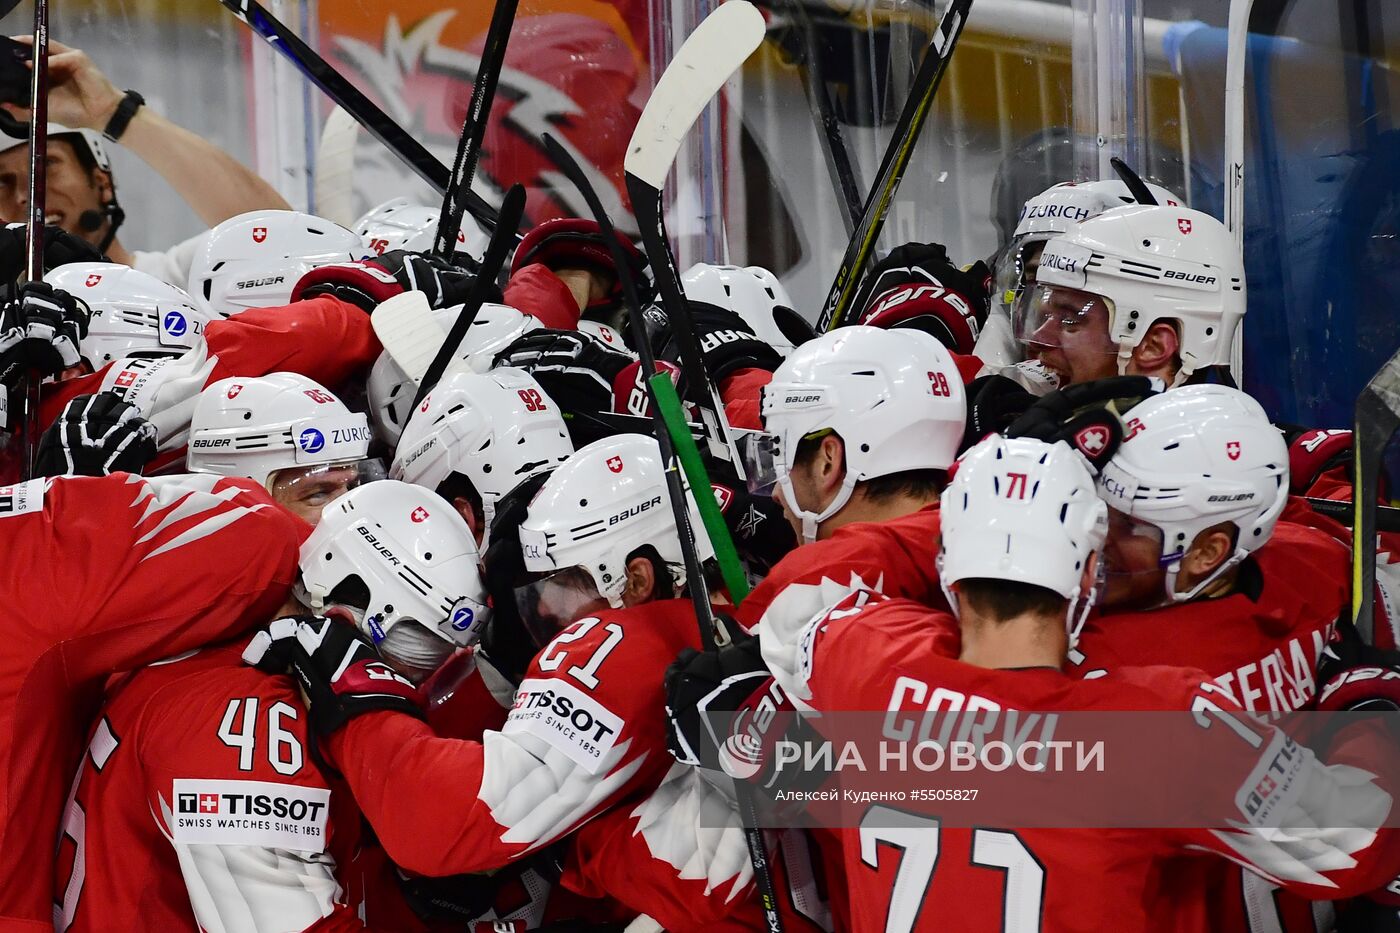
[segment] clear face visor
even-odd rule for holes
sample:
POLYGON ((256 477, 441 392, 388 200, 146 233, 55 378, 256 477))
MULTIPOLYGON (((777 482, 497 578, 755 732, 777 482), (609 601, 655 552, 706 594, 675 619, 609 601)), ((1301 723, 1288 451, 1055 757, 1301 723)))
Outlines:
POLYGON ((1086 352, 1096 351, 1115 356, 1118 350, 1109 337, 1114 307, 1109 299, 1087 292, 1062 286, 1036 285, 1022 291, 1012 309, 1013 334, 1031 357, 1038 350, 1047 348, 1086 352))
POLYGON ((1103 554, 1104 571, 1109 578, 1126 578, 1144 574, 1157 574, 1180 557, 1180 553, 1163 555, 1164 534, 1161 528, 1142 519, 1137 518, 1110 506, 1108 510, 1108 529, 1103 554))
POLYGON ((543 647, 565 628, 587 613, 608 608, 608 602, 599 592, 590 574, 582 567, 572 567, 528 580, 514 589, 514 599, 520 619, 537 646, 543 647))
POLYGON ((377 458, 366 458, 342 463, 315 464, 302 467, 291 467, 276 471, 268 478, 267 488, 276 501, 311 524, 318 523, 323 509, 351 489, 369 482, 385 479, 387 475, 383 462, 377 458))
POLYGON ((758 431, 733 432, 735 444, 743 465, 748 489, 752 495, 771 497, 786 470, 782 454, 782 444, 779 435, 758 431))
POLYGON ((993 296, 1004 312, 1009 314, 1019 296, 1035 284, 1035 273, 1047 239, 1043 234, 1025 234, 1009 242, 993 259, 993 296))

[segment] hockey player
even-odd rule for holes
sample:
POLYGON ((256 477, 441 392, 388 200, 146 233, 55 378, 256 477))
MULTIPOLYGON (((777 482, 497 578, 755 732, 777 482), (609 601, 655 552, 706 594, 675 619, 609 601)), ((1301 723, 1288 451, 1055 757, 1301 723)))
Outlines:
POLYGON ((297 548, 306 526, 273 504, 265 492, 247 481, 197 476, 147 479, 120 473, 111 477, 30 481, 0 490, 0 533, 4 534, 7 569, 1 584, 10 627, 0 672, 0 743, 4 788, 0 819, 0 930, 29 933, 53 929, 54 852, 63 800, 106 677, 203 644, 232 637, 267 619, 282 603, 294 578, 297 548), (64 609, 56 612, 54 599, 61 597, 64 609))
MULTIPOLYGON (((48 117, 57 124, 50 127, 45 206, 55 224, 90 241, 115 262, 131 265, 172 285, 183 287, 203 233, 162 252, 129 251, 115 238, 125 214, 117 204, 115 185, 106 151, 106 141, 118 142, 151 166, 210 227, 249 209, 281 210, 290 207, 273 187, 214 145, 152 111, 138 92, 118 90, 84 52, 50 39, 48 64, 49 84, 48 117)), ((27 154, 23 138, 0 153, 0 217, 10 220, 26 219, 28 183, 27 154)), ((7 103, 5 110, 22 120, 28 120, 28 109, 7 103)))
MULTIPOLYGON (((812 620, 802 637, 807 660, 793 675, 774 671, 779 687, 821 711, 922 709, 933 686, 984 711, 1215 710, 1232 729, 1210 731, 1211 716, 1198 716, 1200 746, 1219 742, 1219 791, 1211 798, 1229 831, 940 828, 936 814, 902 813, 875 803, 859 816, 859 827, 839 831, 852 904, 889 906, 852 912, 853 929, 976 929, 990 917, 1014 918, 1042 930, 1198 929, 1206 888, 1162 883, 1161 873, 1196 849, 1217 853, 1312 894, 1363 890, 1394 861, 1386 833, 1325 830, 1299 835, 1272 832, 1269 827, 1354 825, 1333 806, 1362 802, 1375 817, 1394 805, 1387 792, 1346 768, 1324 767, 1285 737, 1253 721, 1201 672, 1167 668, 1121 670, 1090 680, 1072 680, 1064 671, 1070 631, 1094 602, 1098 560, 1107 527, 1107 510, 1082 459, 1066 445, 993 436, 965 455, 943 498, 942 576, 957 619, 908 601, 858 595, 812 620), (1237 801, 1258 785, 1257 775, 1284 746, 1296 763, 1289 784, 1295 793, 1264 825, 1237 801), (904 860, 882 858, 881 840, 905 849, 904 860), (909 858, 926 847, 940 857, 909 858), (891 898, 891 889, 916 893, 891 898)), ((669 705, 678 710, 708 691, 705 670, 692 664, 673 679, 669 705)), ((706 735, 692 727, 686 741, 706 742, 706 735)))
POLYGON ((382 461, 368 456, 372 433, 365 414, 352 412, 327 388, 296 373, 276 373, 254 378, 235 377, 213 383, 200 393, 190 419, 189 470, 226 476, 242 476, 264 485, 276 501, 312 526, 318 524, 323 508, 356 486, 385 477, 382 461))
MULTIPOLYGON (((548 220, 531 229, 520 242, 513 256, 504 301, 542 320, 548 327, 573 329, 581 316, 605 324, 614 332, 626 332, 626 313, 622 305, 622 289, 610 254, 595 220, 569 217, 548 220)), ((633 243, 618 233, 617 238, 631 264, 634 280, 645 282, 646 261, 633 243)))
POLYGON ((1028 358, 1038 359, 1065 386, 1119 374, 1157 376, 1171 385, 1226 379, 1233 338, 1246 310, 1243 260, 1223 224, 1204 213, 1176 206, 1127 206, 1106 211, 1045 244, 1036 272, 1036 287, 1025 290, 1013 314, 1015 333, 1028 358))
MULTIPOLYGON (((433 875, 495 870, 561 838, 600 814, 656 787, 673 766, 656 709, 661 700, 661 671, 679 649, 699 646, 697 626, 689 601, 678 598, 687 584, 674 517, 668 508, 663 465, 654 439, 625 434, 584 448, 553 472, 532 501, 519 531, 522 556, 530 576, 517 590, 521 616, 544 646, 533 661, 502 731, 486 733, 481 743, 438 738, 413 717, 386 713, 364 681, 355 681, 358 660, 333 651, 312 650, 295 661, 312 684, 311 722, 327 734, 321 750, 342 773, 389 856, 406 870, 433 875), (445 782, 457 789, 447 797, 427 791, 445 782)), ((302 643, 319 642, 315 626, 301 627, 302 643)))
MULTIPOLYGON (((292 678, 243 665, 241 644, 227 644, 145 668, 121 679, 110 692, 69 802, 61 860, 72 864, 56 889, 59 930, 174 929, 193 916, 201 929, 317 931, 371 928, 403 930, 399 921, 383 926, 399 896, 362 872, 372 865, 351 795, 317 765, 302 701, 292 678)), ((335 506, 301 549, 300 597, 309 607, 358 625, 399 672, 416 677, 456 645, 470 642, 484 610, 475 549, 469 531, 445 503, 426 489, 389 482, 356 490, 335 506)), ((542 902, 520 916, 538 917, 542 902)), ((306 612, 290 601, 283 611, 306 612)))

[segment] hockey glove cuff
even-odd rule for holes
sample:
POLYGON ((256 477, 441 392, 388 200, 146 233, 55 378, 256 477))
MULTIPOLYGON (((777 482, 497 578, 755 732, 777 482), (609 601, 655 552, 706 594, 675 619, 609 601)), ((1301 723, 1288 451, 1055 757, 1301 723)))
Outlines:
POLYGON ((154 425, 140 417, 140 410, 109 391, 75 398, 67 405, 58 418, 41 436, 35 474, 43 476, 105 476, 115 472, 139 473, 157 455, 157 433, 154 425))

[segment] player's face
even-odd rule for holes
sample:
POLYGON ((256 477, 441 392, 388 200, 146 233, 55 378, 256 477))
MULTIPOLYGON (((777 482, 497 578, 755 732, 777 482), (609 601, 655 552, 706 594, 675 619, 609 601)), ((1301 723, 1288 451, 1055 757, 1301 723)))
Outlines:
MULTIPOLYGON (((85 211, 101 211, 103 203, 103 187, 107 176, 99 170, 86 170, 79 161, 72 144, 66 140, 54 139, 48 143, 45 205, 47 225, 55 225, 95 243, 100 241, 101 231, 84 231, 79 228, 79 219, 85 211)), ((25 222, 28 218, 29 179, 28 146, 18 146, 0 154, 0 220, 7 222, 25 222)))
POLYGON ((1103 550, 1103 558, 1106 564, 1105 587, 1101 602, 1104 606, 1115 609, 1145 609, 1159 604, 1164 600, 1165 572, 1161 565, 1163 535, 1157 527, 1136 520, 1110 506, 1108 535, 1103 550))
POLYGON ((1061 387, 1117 375, 1117 348, 1109 336, 1110 308, 1102 297, 1078 290, 1056 286, 1036 286, 1029 289, 1017 313, 1016 334, 1023 343, 1027 359, 1037 359, 1058 377, 1061 387))
POLYGON ((599 593, 590 575, 581 566, 560 571, 515 588, 516 608, 527 630, 538 645, 543 646, 562 630, 584 616, 608 609, 610 604, 599 593))
POLYGON ((275 474, 270 489, 273 499, 313 526, 319 522, 324 508, 352 488, 360 478, 360 473, 355 466, 313 467, 284 469, 275 474))

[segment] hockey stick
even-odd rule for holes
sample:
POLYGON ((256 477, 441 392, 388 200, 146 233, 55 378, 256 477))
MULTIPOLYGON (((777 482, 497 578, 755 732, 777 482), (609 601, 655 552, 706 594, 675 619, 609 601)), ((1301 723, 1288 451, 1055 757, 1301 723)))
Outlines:
POLYGON ((463 125, 449 183, 446 189, 433 249, 434 254, 444 259, 451 259, 460 233, 466 193, 470 191, 480 154, 480 150, 518 5, 518 0, 496 0, 463 125))
MULTIPOLYGON (((1224 134, 1224 167, 1225 191, 1223 221, 1232 235, 1236 249, 1243 255, 1244 226, 1243 222, 1245 122, 1245 75, 1248 45, 1248 26, 1254 0, 1231 0, 1228 13, 1226 63, 1224 98, 1225 121, 1224 134)), ((1242 361, 1244 328, 1238 327, 1231 348, 1231 370, 1237 384, 1243 385, 1242 361)))
MULTIPOLYGON (((1332 519, 1348 527, 1352 527, 1355 520, 1355 507, 1353 502, 1327 499, 1307 498, 1306 501, 1313 510, 1319 514, 1332 519)), ((1377 505, 1376 510, 1376 531, 1392 533, 1400 532, 1400 508, 1377 505)))
POLYGON ((515 246, 514 232, 518 227, 524 211, 526 196, 524 187, 516 183, 505 193, 500 210, 501 223, 493 233, 471 289, 462 309, 425 373, 410 410, 410 416, 441 378, 454 355, 464 340, 471 325, 494 286, 509 253, 515 246))
MULTIPOLYGON (((30 108, 29 192, 25 277, 28 282, 42 282, 44 271, 44 248, 47 158, 48 52, 48 0, 34 0, 33 55, 30 108)), ((22 418, 22 452, 21 477, 26 480, 33 477, 40 436, 40 410, 42 374, 32 367, 25 376, 22 418)))
POLYGON ((1137 203, 1141 205, 1158 205, 1158 201, 1138 174, 1134 171, 1121 159, 1115 156, 1110 159, 1110 164, 1126 186, 1137 203))
MULTIPOLYGON (((713 496, 710 481, 684 416, 679 398, 668 374, 659 373, 647 336, 636 282, 599 197, 575 159, 548 133, 541 138, 547 153, 586 200, 616 265, 627 308, 630 328, 652 396, 654 432, 667 468, 667 487, 680 541, 692 600, 700 630, 701 645, 711 642, 720 647, 726 640, 715 619, 691 525, 686 494, 676 467, 681 463, 689 480, 691 493, 715 551, 735 606, 748 595, 748 586, 733 543, 713 496)), ((757 821, 752 788, 735 782, 736 796, 768 930, 780 933, 783 928, 764 839, 757 821)))
POLYGON ((316 157, 316 170, 314 190, 316 214, 348 228, 356 222, 353 206, 353 182, 355 151, 360 124, 343 107, 335 106, 323 126, 316 157))
POLYGON ((1374 625, 1374 593, 1376 574, 1377 501, 1385 448, 1400 425, 1400 353, 1396 353, 1358 395, 1354 415, 1353 562, 1352 604, 1354 626, 1368 644, 1372 642, 1374 625))
POLYGON ((688 37, 660 78, 637 123, 624 160, 626 186, 663 307, 676 334, 691 399, 700 410, 711 456, 736 464, 740 461, 730 448, 722 404, 706 368, 666 236, 662 214, 662 190, 681 143, 700 114, 724 84, 762 43, 766 29, 763 17, 747 0, 728 0, 717 7, 688 37))
POLYGON ((884 222, 958 41, 973 0, 952 0, 931 38, 862 213, 839 266, 816 324, 817 332, 825 332, 846 322, 863 272, 872 255, 884 222))
POLYGON ((805 59, 797 63, 801 71, 805 96, 818 132, 823 156, 838 204, 838 210, 848 237, 853 233, 856 218, 860 216, 863 204, 863 196, 821 66, 816 30, 804 0, 787 0, 786 7, 801 33, 806 54, 805 59))
MULTIPOLYGON (((353 85, 327 61, 273 16, 256 0, 218 0, 221 4, 296 66, 298 70, 339 106, 351 114, 371 135, 401 158, 410 168, 439 193, 446 193, 451 179, 451 172, 421 144, 353 85)), ((497 221, 497 210, 469 189, 465 194, 467 210, 489 230, 494 231, 497 221)))

